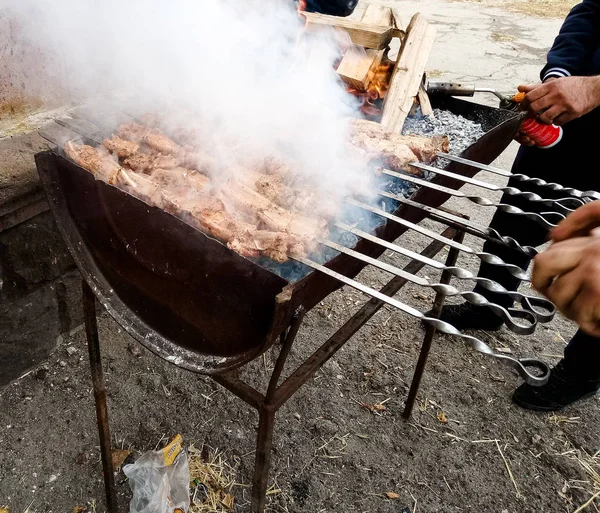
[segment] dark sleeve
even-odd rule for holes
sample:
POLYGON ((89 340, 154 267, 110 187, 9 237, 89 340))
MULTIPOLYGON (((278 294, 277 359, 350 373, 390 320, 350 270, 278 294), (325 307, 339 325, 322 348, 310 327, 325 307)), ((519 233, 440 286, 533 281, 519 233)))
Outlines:
POLYGON ((307 11, 336 16, 343 16, 343 17, 351 15, 356 7, 358 0, 307 0, 307 11))
POLYGON ((564 77, 574 75, 581 75, 587 72, 590 56, 597 49, 600 33, 600 0, 583 0, 583 2, 575 6, 570 12, 562 26, 560 32, 547 56, 547 63, 541 73, 542 81, 550 77, 564 77))

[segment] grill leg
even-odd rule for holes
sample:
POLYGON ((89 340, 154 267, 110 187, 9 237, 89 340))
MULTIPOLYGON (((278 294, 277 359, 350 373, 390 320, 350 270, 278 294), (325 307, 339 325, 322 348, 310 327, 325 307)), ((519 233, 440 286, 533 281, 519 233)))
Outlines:
MULTIPOLYGON (((411 416, 416 398, 424 372, 434 336, 437 330, 433 325, 427 325, 425 335, 420 352, 403 413, 403 417, 408 420, 411 416)), ((446 295, 438 291, 435 297, 434 304, 429 317, 438 318, 445 300, 446 295)), ((455 248, 450 248, 446 262, 446 266, 455 266, 460 251, 455 248)), ((441 275, 440 283, 447 284, 450 282, 451 276, 446 270, 441 275)), ((462 243, 465 233, 461 231, 453 238, 457 242, 462 243)))
POLYGON ((263 513, 266 505, 266 497, 271 458, 275 420, 275 410, 271 407, 265 406, 259 410, 259 421, 254 473, 253 479, 252 496, 252 513, 263 513))
POLYGON ((100 443, 108 513, 117 513, 117 505, 112 458, 112 454, 106 395, 99 342, 94 294, 85 281, 82 280, 83 307, 86 333, 93 386, 100 443))
POLYGON ((269 382, 267 393, 264 400, 258 409, 259 417, 259 422, 252 492, 252 513, 264 513, 265 508, 272 449, 276 409, 274 402, 278 382, 305 314, 302 308, 296 314, 287 334, 281 337, 283 344, 269 382))

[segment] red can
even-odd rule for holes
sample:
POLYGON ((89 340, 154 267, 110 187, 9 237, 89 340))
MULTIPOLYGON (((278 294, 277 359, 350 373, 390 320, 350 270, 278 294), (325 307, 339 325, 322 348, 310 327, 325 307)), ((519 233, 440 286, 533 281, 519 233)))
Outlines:
POLYGON ((522 123, 521 130, 522 133, 527 136, 540 148, 551 148, 561 141, 563 134, 562 127, 540 123, 534 119, 528 118, 522 123))

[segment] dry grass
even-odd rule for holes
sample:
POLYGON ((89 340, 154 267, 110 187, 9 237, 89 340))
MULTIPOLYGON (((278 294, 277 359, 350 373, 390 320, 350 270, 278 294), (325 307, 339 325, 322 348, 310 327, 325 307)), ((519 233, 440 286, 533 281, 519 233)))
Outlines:
POLYGON ((522 13, 528 15, 546 18, 565 18, 572 7, 577 4, 579 0, 514 0, 502 5, 504 8, 512 12, 522 13))
POLYGON ((579 2, 579 0, 509 0, 505 2, 499 2, 488 0, 450 0, 455 1, 484 4, 491 7, 497 7, 511 12, 520 13, 535 17, 559 19, 565 18, 571 8, 579 2))
POLYGON ((189 513, 226 513, 233 510, 233 497, 231 490, 235 483, 234 479, 236 472, 234 468, 228 464, 221 452, 204 447, 201 451, 190 445, 188 452, 190 479, 191 503, 189 513))
POLYGON ((593 454, 589 454, 584 450, 575 448, 570 442, 566 442, 566 450, 560 455, 573 461, 583 470, 587 477, 587 480, 574 480, 565 482, 563 489, 558 494, 574 506, 579 506, 575 509, 574 513, 582 511, 599 511, 596 501, 600 506, 600 501, 597 500, 600 495, 600 450, 593 454), (573 503, 570 493, 571 489, 578 490, 588 497, 583 503, 578 505, 573 503))

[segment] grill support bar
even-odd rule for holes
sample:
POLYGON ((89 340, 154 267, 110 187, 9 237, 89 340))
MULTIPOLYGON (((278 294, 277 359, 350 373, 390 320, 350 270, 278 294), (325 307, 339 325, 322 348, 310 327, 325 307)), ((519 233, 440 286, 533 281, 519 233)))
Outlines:
MULTIPOLYGON (((424 372, 434 337, 437 331, 436 327, 428 323, 419 355, 411 383, 408 395, 402 415, 404 419, 408 420, 412 413, 420 385, 424 372)), ((428 316, 438 319, 441 313, 442 308, 446 298, 444 292, 440 291, 436 293, 433 307, 428 316)), ((455 248, 450 248, 445 265, 449 267, 455 266, 460 252, 455 248)), ((452 276, 448 270, 444 270, 440 279, 440 283, 445 284, 449 284, 452 276)), ((465 235, 465 231, 459 231, 453 239, 457 242, 462 243, 465 235)))

